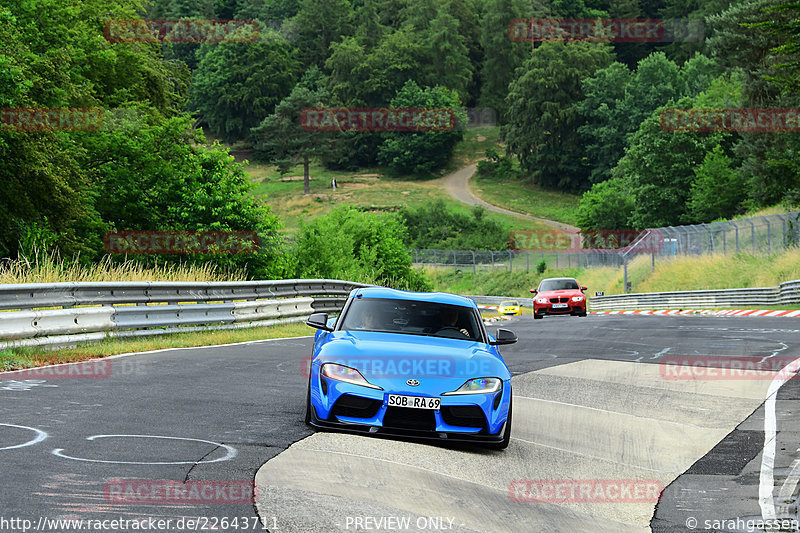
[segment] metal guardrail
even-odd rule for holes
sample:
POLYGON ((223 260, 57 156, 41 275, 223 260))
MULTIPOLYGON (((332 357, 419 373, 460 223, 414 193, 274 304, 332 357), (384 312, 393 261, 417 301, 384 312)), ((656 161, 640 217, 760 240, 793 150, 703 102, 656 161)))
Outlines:
POLYGON ((664 309, 706 308, 792 305, 800 304, 800 280, 783 282, 777 287, 748 288, 736 289, 706 290, 626 294, 592 297, 589 300, 591 310, 599 311, 603 310, 664 309))
POLYGON ((0 284, 0 349, 15 346, 67 346, 108 337, 125 337, 205 330, 252 327, 302 321, 313 312, 335 312, 340 310, 352 289, 368 285, 338 280, 314 279, 302 280, 227 282, 75 282, 44 284, 0 284))

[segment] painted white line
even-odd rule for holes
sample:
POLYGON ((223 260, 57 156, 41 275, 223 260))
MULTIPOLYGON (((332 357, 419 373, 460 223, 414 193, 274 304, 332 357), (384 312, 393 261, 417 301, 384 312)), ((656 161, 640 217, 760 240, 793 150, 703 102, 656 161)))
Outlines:
MULTIPOLYGON (((308 338, 313 338, 313 334, 308 336, 303 336, 283 338, 264 339, 234 343, 211 345, 167 348, 137 352, 132 352, 103 357, 96 358, 70 363, 62 363, 21 369, 25 371, 30 371, 54 367, 72 365, 84 364, 88 362, 120 358, 146 354, 151 354, 169 351, 191 350, 224 347, 276 341, 303 339, 308 338)), ((17 373, 21 370, 12 370, 8 371, 0 372, 0 380, 5 373, 17 373)))
POLYGON ((792 463, 790 467, 790 472, 779 491, 779 498, 786 500, 792 499, 795 489, 800 481, 800 458, 796 458, 792 463))
POLYGON ((32 431, 37 435, 31 440, 22 444, 0 448, 0 451, 6 450, 17 449, 25 447, 34 445, 45 440, 49 435, 45 432, 40 430, 32 427, 4 423, 0 423, 0 426, 10 427, 32 431))
POLYGON ((776 439, 777 425, 775 409, 777 394, 783 384, 794 376, 800 368, 800 357, 782 368, 770 384, 764 406, 764 446, 762 452, 762 457, 759 480, 759 505, 761 509, 761 515, 764 520, 775 520, 776 514, 773 494, 774 492, 774 465, 776 450, 776 439))
POLYGON ((96 439, 107 438, 144 438, 170 440, 177 440, 199 442, 209 444, 226 449, 227 451, 226 455, 220 458, 208 461, 188 461, 166 462, 141 462, 119 461, 89 459, 74 457, 63 454, 64 449, 54 449, 51 453, 56 456, 63 458, 84 462, 137 465, 166 465, 195 464, 207 464, 226 461, 233 459, 238 453, 236 449, 230 446, 215 442, 201 439, 166 436, 146 435, 94 435, 85 439, 91 441, 96 439))

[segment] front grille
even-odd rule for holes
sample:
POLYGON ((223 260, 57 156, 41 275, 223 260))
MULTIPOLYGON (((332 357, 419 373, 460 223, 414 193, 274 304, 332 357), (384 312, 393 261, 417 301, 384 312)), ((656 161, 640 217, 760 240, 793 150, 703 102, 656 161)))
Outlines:
POLYGON ((486 420, 482 409, 475 404, 470 406, 442 406, 441 411, 443 421, 448 425, 464 427, 475 427, 483 429, 487 428, 486 420))
POLYGON ((375 400, 347 394, 343 394, 336 402, 332 410, 332 416, 336 416, 360 418, 372 418, 377 414, 382 404, 382 400, 375 400))
POLYGON ((569 298, 565 297, 560 297, 562 298, 550 298, 550 302, 553 303, 565 303, 569 302, 569 298))
POLYGON ((436 427, 435 416, 433 410, 398 407, 388 407, 383 420, 383 427, 388 428, 427 431, 434 431, 436 427))

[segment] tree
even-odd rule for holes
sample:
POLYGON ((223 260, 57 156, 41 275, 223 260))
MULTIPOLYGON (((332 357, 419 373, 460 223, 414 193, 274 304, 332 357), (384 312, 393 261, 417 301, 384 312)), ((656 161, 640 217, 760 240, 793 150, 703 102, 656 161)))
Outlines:
POLYGON ((291 46, 281 38, 275 37, 252 43, 223 43, 201 47, 202 58, 193 76, 192 103, 203 123, 208 124, 210 131, 228 143, 247 138, 251 129, 259 124, 292 89, 300 75, 300 63, 296 60, 291 46))
POLYGON ((424 46, 429 55, 429 60, 424 63, 425 78, 429 86, 439 85, 456 91, 461 101, 466 102, 469 98, 468 88, 472 79, 472 68, 464 36, 459 33, 459 21, 441 8, 436 16, 430 21, 424 46))
POLYGON ((695 169, 696 178, 691 188, 687 205, 690 216, 693 222, 704 223, 723 218, 728 218, 741 213, 741 205, 747 195, 745 181, 738 171, 730 167, 730 160, 718 144, 713 150, 707 153, 701 165, 695 169))
POLYGON ((583 140, 577 130, 585 122, 577 105, 584 97, 581 81, 611 63, 612 56, 608 45, 584 42, 546 42, 537 48, 532 57, 526 61, 519 71, 519 76, 511 83, 507 99, 509 120, 502 130, 509 152, 517 156, 523 169, 536 184, 568 190, 582 190, 588 186, 590 170, 583 147, 583 140))
MULTIPOLYGON (((449 161, 456 143, 463 137, 463 132, 453 124, 453 129, 442 131, 431 131, 388 133, 379 149, 379 162, 390 167, 394 172, 403 173, 424 174, 443 166, 449 161)), ((458 124, 464 124, 466 120, 466 113, 460 109, 460 102, 456 92, 439 86, 422 88, 412 81, 408 81, 391 101, 391 107, 400 108, 447 108, 455 115, 458 124)))
POLYGON ((259 126, 252 130, 252 135, 255 141, 254 157, 259 160, 277 164, 282 173, 301 161, 304 168, 304 194, 310 194, 310 162, 312 158, 326 156, 335 140, 332 133, 304 129, 301 124, 301 114, 304 109, 322 107, 329 96, 324 89, 312 90, 299 83, 286 98, 275 108, 275 112, 264 119, 259 126))
MULTIPOLYGON (((655 112, 643 122, 632 138, 628 149, 611 174, 616 178, 625 179, 635 206, 628 220, 629 226, 637 228, 657 227, 677 224, 685 221, 689 192, 695 177, 694 169, 702 163, 706 153, 719 144, 730 148, 732 133, 706 133, 665 131, 661 128, 659 112, 655 112)), ((684 99, 676 107, 687 108, 690 102, 684 99)))
POLYGON ((353 12, 350 0, 301 0, 299 9, 296 16, 291 21, 291 34, 298 51, 298 56, 305 68, 314 65, 322 66, 329 55, 329 48, 331 44, 353 34, 352 21, 353 12))
MULTIPOLYGON (((781 66, 791 61, 791 56, 775 55, 792 49, 781 49, 785 37, 768 29, 792 24, 793 12, 775 8, 778 4, 773 0, 747 0, 735 4, 720 14, 709 18, 709 22, 714 32, 707 44, 719 63, 729 68, 735 67, 744 72, 741 106, 749 108, 786 108, 797 107, 800 101, 791 91, 785 93, 786 85, 780 82, 780 78, 785 72, 781 66)), ((735 148, 735 154, 740 163, 739 170, 741 174, 748 177, 750 200, 757 206, 772 205, 795 196, 800 188, 800 164, 796 155, 800 149, 800 136, 796 133, 741 133, 741 140, 735 148)))
POLYGON ((501 122, 505 122, 507 105, 505 101, 509 84, 514 77, 515 70, 521 66, 530 53, 530 44, 517 42, 509 38, 508 31, 509 21, 523 17, 530 4, 524 0, 490 0, 487 5, 481 23, 480 43, 484 50, 484 60, 481 71, 481 105, 496 109, 501 122))

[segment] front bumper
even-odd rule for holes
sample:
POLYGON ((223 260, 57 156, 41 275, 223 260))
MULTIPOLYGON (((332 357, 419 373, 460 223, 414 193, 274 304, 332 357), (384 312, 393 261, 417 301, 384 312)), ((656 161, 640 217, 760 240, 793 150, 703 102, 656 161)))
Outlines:
POLYGON ((497 393, 443 396, 405 390, 378 390, 321 377, 317 374, 312 379, 311 402, 312 409, 311 424, 317 427, 335 429, 373 435, 402 436, 429 439, 480 442, 502 442, 510 399, 510 385, 506 381, 497 393), (441 402, 440 410, 388 407, 388 394, 395 394, 439 397, 441 402))
POLYGON ((560 307, 554 308, 552 303, 543 304, 535 303, 534 306, 534 313, 538 315, 553 315, 576 314, 586 314, 586 304, 585 300, 580 302, 567 302, 567 307, 560 307))

